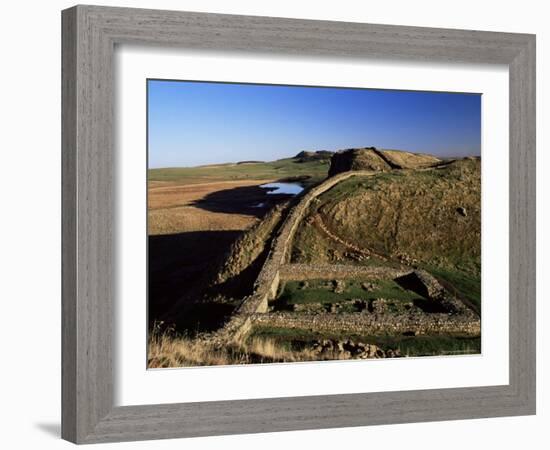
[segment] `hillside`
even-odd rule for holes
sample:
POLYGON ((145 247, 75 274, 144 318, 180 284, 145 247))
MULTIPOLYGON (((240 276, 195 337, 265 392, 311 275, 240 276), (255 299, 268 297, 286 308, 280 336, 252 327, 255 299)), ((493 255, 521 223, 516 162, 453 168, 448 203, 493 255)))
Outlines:
MULTIPOLYGON (((458 160, 437 168, 421 170, 384 172, 370 177, 358 177, 343 182, 321 196, 310 210, 309 215, 298 230, 292 257, 294 262, 308 263, 393 264, 405 264, 423 267, 454 281, 459 280, 459 284, 475 284, 480 280, 481 247, 480 243, 481 217, 481 160, 475 158, 458 160)), ((477 303, 480 295, 477 291, 469 296, 477 303)))
POLYGON ((295 157, 271 162, 250 161, 189 168, 159 169, 149 171, 149 313, 151 334, 150 367, 338 359, 480 353, 481 276, 480 269, 480 158, 468 158, 442 161, 435 157, 392 150, 365 148, 336 152, 300 152, 295 157), (271 181, 299 184, 305 189, 297 194, 274 194, 260 186, 271 181))
POLYGON ((388 171, 394 169, 415 169, 433 166, 441 162, 441 160, 433 156, 425 154, 394 150, 379 150, 374 147, 358 148, 343 150, 338 152, 333 155, 328 175, 333 176, 339 173, 352 170, 388 171))
POLYGON ((231 163, 190 167, 161 168, 148 170, 148 181, 153 182, 161 182, 193 184, 215 181, 258 179, 280 180, 288 178, 301 177, 307 177, 308 181, 304 184, 318 182, 327 176, 329 162, 329 158, 303 158, 295 157, 266 162, 259 162, 231 163))

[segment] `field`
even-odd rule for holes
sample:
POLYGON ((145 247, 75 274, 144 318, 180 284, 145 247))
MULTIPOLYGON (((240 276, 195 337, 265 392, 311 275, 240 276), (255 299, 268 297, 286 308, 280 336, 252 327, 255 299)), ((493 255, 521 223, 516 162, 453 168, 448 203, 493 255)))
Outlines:
POLYGON ((149 367, 175 367, 183 365, 204 365, 465 354, 480 352, 481 270, 480 221, 480 158, 441 161, 431 156, 395 151, 387 152, 369 148, 338 152, 336 161, 329 152, 303 152, 292 158, 269 162, 245 162, 186 168, 150 169, 148 175, 149 293, 149 367), (260 185, 272 182, 288 182, 304 188, 300 194, 275 194, 260 185))
POLYGON ((269 195, 260 185, 279 180, 293 179, 306 186, 316 183, 327 175, 328 165, 326 160, 301 161, 294 158, 266 163, 252 163, 226 164, 187 168, 149 169, 148 177, 149 326, 160 321, 172 323, 177 322, 179 331, 189 333, 217 327, 231 309, 231 300, 222 302, 209 302, 207 306, 183 298, 188 293, 201 298, 224 257, 244 231, 258 224, 275 206, 289 197, 284 195, 269 195), (189 313, 189 304, 193 304, 193 313, 189 313))
POLYGON ((420 300, 419 295, 414 292, 401 287, 398 283, 392 280, 381 280, 373 281, 366 279, 356 279, 346 282, 340 281, 341 290, 338 285, 331 280, 312 280, 299 282, 295 281, 286 282, 278 299, 278 306, 285 307, 310 303, 319 303, 326 305, 342 302, 349 302, 359 298, 368 301, 372 301, 378 298, 390 298, 400 302, 409 302, 415 300, 420 300))
POLYGON ((318 182, 326 177, 330 162, 325 158, 318 159, 314 158, 309 159, 299 158, 287 158, 270 162, 250 162, 232 163, 195 167, 148 169, 148 180, 152 182, 174 182, 188 185, 216 181, 228 181, 258 179, 280 180, 297 177, 308 177, 310 183, 318 182))

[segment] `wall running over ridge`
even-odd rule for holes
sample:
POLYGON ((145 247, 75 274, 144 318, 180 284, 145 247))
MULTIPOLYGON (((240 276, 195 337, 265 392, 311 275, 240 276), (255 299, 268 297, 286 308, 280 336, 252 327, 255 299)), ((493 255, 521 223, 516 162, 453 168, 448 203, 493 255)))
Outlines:
POLYGON ((435 278, 425 271, 384 267, 369 267, 338 265, 323 265, 289 264, 291 248, 296 230, 307 212, 312 200, 342 181, 355 176, 371 176, 377 173, 370 171, 350 171, 333 176, 304 194, 297 204, 291 208, 277 236, 273 239, 271 249, 254 285, 254 293, 244 299, 231 318, 223 328, 212 335, 211 339, 217 346, 233 342, 239 342, 246 338, 253 326, 263 326, 302 329, 312 329, 328 332, 345 332, 369 334, 386 333, 404 333, 411 332, 415 334, 438 333, 453 333, 467 335, 480 335, 480 320, 476 314, 459 301, 449 296, 435 278), (393 279, 404 276, 416 278, 424 287, 428 295, 442 304, 448 312, 427 314, 417 313, 388 315, 348 313, 329 314, 290 313, 286 312, 268 313, 268 305, 270 300, 275 298, 281 281, 316 279, 351 279, 356 278, 385 279, 393 279))
POLYGON ((371 171, 352 171, 341 173, 326 180, 322 183, 306 192, 297 204, 291 208, 287 217, 278 234, 273 241, 270 252, 256 280, 254 287, 254 294, 244 299, 228 323, 212 337, 213 341, 220 344, 235 341, 240 341, 250 330, 252 326, 251 318, 252 314, 268 312, 268 301, 275 297, 278 289, 280 278, 279 274, 281 266, 288 262, 291 247, 295 233, 301 221, 307 212, 312 200, 342 181, 355 176, 373 176, 376 172, 371 171))

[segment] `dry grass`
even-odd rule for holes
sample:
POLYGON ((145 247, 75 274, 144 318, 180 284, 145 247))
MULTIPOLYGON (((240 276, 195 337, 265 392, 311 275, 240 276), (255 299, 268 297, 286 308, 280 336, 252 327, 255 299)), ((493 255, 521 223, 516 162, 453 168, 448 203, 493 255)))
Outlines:
POLYGON ((248 229, 258 221, 258 219, 249 215, 239 214, 227 214, 208 211, 192 206, 177 207, 179 208, 153 210, 148 212, 148 235, 154 235, 173 234, 177 233, 201 231, 209 231, 232 230, 238 231, 248 229))
POLYGON ((393 163, 401 167, 406 168, 417 168, 428 167, 436 164, 442 161, 431 155, 419 153, 414 153, 396 150, 383 150, 383 154, 393 163))
POLYGON ((148 188, 148 234, 153 235, 200 231, 235 230, 244 230, 256 223, 258 219, 248 214, 218 212, 199 207, 195 205, 206 197, 217 192, 250 186, 256 186, 273 180, 255 179, 249 180, 206 182, 193 184, 170 182, 149 181, 148 188))
POLYGON ((272 181, 271 179, 251 179, 246 180, 206 182, 194 184, 167 182, 149 181, 148 188, 148 209, 168 208, 187 205, 194 201, 200 200, 207 195, 214 192, 246 186, 254 186, 266 183, 272 181))
POLYGON ((227 365, 284 362, 313 361, 321 359, 338 359, 338 355, 326 355, 322 358, 312 350, 306 349, 294 351, 277 343, 275 339, 257 337, 253 337, 243 344, 217 348, 202 340, 176 336, 169 332, 163 333, 152 333, 148 345, 148 368, 169 368, 191 366, 227 365))
MULTIPOLYGON (((481 250, 480 241, 481 225, 480 162, 476 160, 462 160, 442 169, 420 172, 413 171, 380 175, 376 177, 346 181, 322 196, 311 217, 318 213, 327 229, 343 240, 359 248, 371 250, 378 254, 393 258, 405 255, 434 266, 449 267, 469 267, 478 271, 481 250), (465 210, 465 215, 460 214, 458 210, 465 210)), ((298 232, 296 244, 301 253, 312 256, 312 262, 330 260, 330 255, 322 249, 311 251, 311 246, 320 245, 316 235, 302 245, 301 240, 308 237, 315 230, 306 230, 309 223, 305 221, 298 232)))

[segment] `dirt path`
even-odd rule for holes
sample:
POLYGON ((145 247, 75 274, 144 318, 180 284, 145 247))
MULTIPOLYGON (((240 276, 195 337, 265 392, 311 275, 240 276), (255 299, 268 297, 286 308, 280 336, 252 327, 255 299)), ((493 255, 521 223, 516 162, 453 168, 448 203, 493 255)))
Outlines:
POLYGON ((388 258, 376 253, 369 249, 365 248, 361 248, 343 239, 335 234, 330 230, 327 227, 319 214, 315 214, 313 218, 313 222, 325 233, 328 238, 352 250, 357 253, 361 254, 368 257, 373 256, 384 261, 388 260, 388 258))

